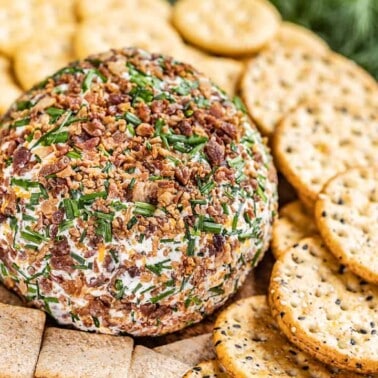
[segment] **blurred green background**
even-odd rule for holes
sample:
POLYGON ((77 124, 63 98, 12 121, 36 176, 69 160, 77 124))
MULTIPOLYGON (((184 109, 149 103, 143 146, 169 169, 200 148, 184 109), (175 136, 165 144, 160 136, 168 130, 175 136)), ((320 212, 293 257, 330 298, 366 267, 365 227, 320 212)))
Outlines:
MULTIPOLYGON (((378 79, 378 0, 271 0, 281 13, 284 19, 300 24, 314 31, 327 41, 331 48, 351 58, 364 67, 369 71, 378 79)), ((177 0, 167 0, 173 3, 177 0)))

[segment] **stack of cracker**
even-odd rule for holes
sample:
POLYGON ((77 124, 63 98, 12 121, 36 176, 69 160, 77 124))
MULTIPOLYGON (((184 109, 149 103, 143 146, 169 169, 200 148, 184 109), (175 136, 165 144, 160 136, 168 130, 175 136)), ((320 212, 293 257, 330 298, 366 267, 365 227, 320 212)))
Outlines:
POLYGON ((18 95, 71 61, 112 48, 133 46, 168 55, 187 62, 206 74, 230 95, 240 94, 246 105, 245 109, 270 144, 283 182, 292 186, 284 196, 296 199, 281 208, 273 230, 271 249, 276 260, 268 288, 266 267, 252 274, 236 298, 220 314, 182 332, 155 340, 139 340, 135 342, 150 346, 165 344, 154 349, 135 344, 131 338, 91 334, 48 326, 44 329, 45 315, 39 311, 23 308, 19 298, 0 287, 0 314, 0 376, 21 377, 192 377, 361 377, 378 377, 378 207, 378 87, 375 79, 351 61, 331 51, 325 42, 307 29, 282 21, 276 9, 266 0, 179 0, 173 8, 164 0, 22 0, 12 1, 0 0, 0 114, 4 113, 18 95))

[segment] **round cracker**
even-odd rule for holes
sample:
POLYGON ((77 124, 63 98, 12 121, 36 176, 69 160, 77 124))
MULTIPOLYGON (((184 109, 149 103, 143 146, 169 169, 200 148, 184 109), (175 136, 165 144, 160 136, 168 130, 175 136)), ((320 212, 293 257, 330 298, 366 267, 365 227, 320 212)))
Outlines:
POLYGON ((11 74, 11 66, 10 62, 7 58, 0 56, 0 89, 1 87, 0 96, 0 116, 7 111, 9 107, 16 98, 21 94, 21 90, 16 84, 11 74))
POLYGON ((20 0, 14 1, 4 0, 0 0, 0 23, 1 27, 0 40, 0 51, 11 57, 18 49, 20 44, 26 41, 31 35, 46 34, 46 29, 57 28, 57 25, 69 24, 73 24, 75 20, 73 5, 75 0, 20 0))
POLYGON ((288 204, 281 208, 279 214, 279 218, 274 221, 272 232, 271 250, 274 256, 278 258, 297 242, 306 237, 311 236, 318 232, 312 217, 306 210, 300 201, 295 201, 288 204))
POLYGON ((133 17, 129 14, 128 16, 120 15, 112 17, 111 24, 107 18, 87 20, 80 25, 76 33, 74 40, 74 47, 76 55, 80 58, 84 58, 91 54, 102 52, 113 48, 132 47, 136 47, 157 53, 165 53, 169 55, 176 46, 182 45, 182 41, 176 31, 166 22, 147 14, 142 18, 133 17))
POLYGON ((130 14, 138 15, 153 14, 157 19, 157 21, 162 18, 168 20, 171 15, 172 8, 166 0, 77 0, 77 11, 78 15, 81 20, 90 20, 94 18, 102 17, 106 13, 110 25, 113 14, 119 14, 122 16, 126 16, 130 14))
POLYGON ((269 2, 261 0, 234 0, 230 1, 218 0, 179 0, 174 7, 172 21, 176 27, 186 40, 204 49, 217 54, 234 56, 252 53, 259 50, 271 40, 277 32, 280 22, 280 16, 278 12, 269 2))
POLYGON ((324 97, 343 99, 349 99, 355 103, 364 104, 376 101, 378 93, 377 82, 366 72, 351 61, 334 53, 330 53, 315 51, 298 47, 294 49, 290 46, 274 44, 269 48, 265 49, 250 61, 241 82, 241 92, 249 112, 261 131, 264 135, 271 136, 281 118, 305 99, 312 96, 319 98, 324 97))
POLYGON ((323 365, 309 356, 287 341, 286 337, 281 333, 271 315, 265 296, 253 296, 234 303, 224 310, 218 317, 214 327, 213 338, 216 352, 220 363, 232 377, 249 378, 254 376, 295 377, 330 377, 330 371, 323 365))
POLYGON ((184 378, 229 378, 229 375, 223 371, 216 360, 211 360, 207 361, 204 361, 198 364, 187 372, 183 377, 184 378))
POLYGON ((30 88, 73 60, 74 56, 72 48, 72 38, 75 30, 72 26, 61 27, 57 30, 50 30, 46 33, 33 36, 19 47, 14 56, 14 69, 18 80, 25 90, 30 88))
POLYGON ((323 53, 329 51, 329 47, 325 41, 316 34, 310 30, 300 25, 285 21, 281 25, 279 29, 277 34, 276 39, 279 43, 287 46, 291 48, 295 48, 300 47, 310 49, 315 52, 323 53))
POLYGON ((326 182, 336 174, 356 165, 371 165, 378 162, 377 148, 378 144, 378 117, 377 108, 370 106, 354 106, 349 103, 341 103, 323 102, 313 101, 301 105, 284 118, 277 129, 273 143, 273 149, 277 163, 287 179, 300 194, 300 198, 305 198, 307 203, 314 205, 318 194, 326 182))
POLYGON ((316 204, 315 217, 320 232, 331 252, 345 265, 353 272, 371 283, 378 284, 378 261, 377 257, 378 235, 378 165, 374 167, 362 167, 351 169, 332 178, 323 189, 316 204))
POLYGON ((303 240, 280 257, 277 261, 273 269, 269 291, 269 298, 272 309, 272 313, 285 335, 297 346, 319 360, 341 369, 351 370, 360 373, 378 373, 378 287, 368 284, 350 272, 336 260, 334 256, 329 252, 320 238, 312 237, 303 240))

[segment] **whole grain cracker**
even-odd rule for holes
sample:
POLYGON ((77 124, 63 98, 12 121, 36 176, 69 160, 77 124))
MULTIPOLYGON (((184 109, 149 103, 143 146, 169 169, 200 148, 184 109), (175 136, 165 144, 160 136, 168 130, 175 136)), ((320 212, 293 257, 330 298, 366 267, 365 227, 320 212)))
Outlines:
POLYGON ((351 370, 360 373, 378 373, 378 321, 378 287, 368 284, 350 272, 342 265, 336 259, 327 249, 319 237, 305 238, 278 259, 273 269, 269 291, 269 298, 273 315, 284 334, 297 346, 322 362, 341 369, 351 370))
POLYGON ((50 75, 66 65, 75 58, 72 47, 72 40, 75 30, 72 26, 67 25, 62 27, 57 30, 50 30, 46 33, 34 36, 22 43, 14 55, 14 67, 17 78, 20 83, 25 90, 30 88, 50 75))
POLYGON ((282 44, 292 48, 302 47, 310 49, 315 52, 323 53, 329 50, 329 47, 326 42, 312 31, 300 25, 285 21, 281 25, 279 29, 276 37, 276 41, 280 44, 282 44))
POLYGON ((15 306, 23 306, 23 303, 19 297, 7 289, 2 285, 0 283, 0 303, 7 304, 15 306))
POLYGON ((378 115, 377 108, 370 106, 356 106, 346 102, 317 101, 313 100, 307 103, 302 104, 284 118, 277 129, 273 143, 273 151, 281 171, 302 197, 307 199, 310 205, 314 205, 318 195, 325 183, 336 174, 356 165, 371 165, 378 162, 377 148, 378 144, 378 115))
POLYGON ((366 72, 351 61, 335 53, 327 53, 298 47, 294 49, 290 46, 274 44, 269 48, 265 49, 250 61, 241 82, 242 95, 251 116, 257 124, 260 130, 264 135, 271 136, 280 120, 291 110, 308 97, 348 99, 359 104, 373 103, 377 104, 378 90, 377 82, 366 72))
POLYGON ((15 81, 11 74, 11 63, 7 58, 0 56, 0 89, 1 87, 0 96, 0 116, 7 111, 8 108, 17 97, 21 94, 21 90, 15 82, 15 81))
POLYGON ((128 15, 131 13, 139 17, 143 17, 147 14, 152 14, 156 17, 157 21, 162 18, 168 20, 171 15, 171 7, 167 1, 163 0, 77 0, 77 10, 80 20, 89 20, 94 18, 101 17, 106 14, 110 23, 112 22, 111 19, 114 14, 119 14, 123 16, 128 15))
POLYGON ((178 378, 182 376, 190 369, 190 365, 185 364, 175 359, 174 356, 170 357, 165 356, 150 349, 139 345, 137 345, 133 351, 131 368, 130 373, 131 378, 178 378))
POLYGON ((184 363, 191 365, 195 365, 201 361, 210 359, 215 358, 215 354, 212 343, 212 336, 210 332, 205 334, 201 335, 190 338, 188 338, 154 348, 156 352, 163 354, 169 357, 173 357, 178 360, 184 363))
POLYGON ((265 296, 253 296, 234 303, 224 310, 217 318, 214 329, 213 338, 216 353, 220 363, 232 377, 244 378, 256 376, 293 377, 330 377, 330 371, 322 364, 315 360, 287 341, 286 337, 281 332, 272 317, 265 296))
POLYGON ((228 374, 224 372, 221 368, 219 364, 216 360, 208 360, 210 361, 205 361, 201 362, 195 366, 184 375, 183 378, 228 378, 229 376, 228 374))
POLYGON ((159 19, 147 14, 142 18, 133 17, 133 15, 122 15, 118 14, 113 16, 110 24, 107 17, 88 20, 81 23, 75 35, 74 44, 74 48, 76 55, 80 58, 84 58, 91 54, 102 52, 111 48, 134 47, 142 48, 151 52, 171 54, 170 52, 183 43, 177 33, 166 21, 159 19))
POLYGON ((123 378, 128 376, 131 362, 131 358, 133 347, 133 340, 128 337, 122 337, 89 333, 72 330, 56 328, 47 328, 45 332, 42 346, 37 365, 35 376, 39 378, 85 378, 89 377, 94 378, 110 377, 117 378, 123 378))
POLYGON ((204 49, 217 54, 233 56, 252 53, 260 49, 272 39, 277 32, 280 22, 280 16, 278 12, 269 2, 262 0, 235 0, 231 1, 217 0, 179 0, 174 7, 172 21, 176 27, 186 40, 204 49))
POLYGON ((313 218, 306 210, 302 203, 299 201, 295 201, 288 204, 281 208, 279 212, 279 218, 274 221, 272 233, 271 248, 273 255, 278 259, 286 250, 305 237, 311 236, 317 233, 317 229, 313 218))
POLYGON ((315 217, 319 230, 329 249, 337 258, 353 272, 371 283, 378 284, 378 261, 377 257, 378 235, 378 164, 377 166, 353 168, 332 178, 324 187, 315 206, 315 217))
POLYGON ((34 372, 37 361, 44 328, 45 319, 45 315, 42 311, 4 304, 0 304, 0 377, 9 378, 30 378, 34 377, 34 372))

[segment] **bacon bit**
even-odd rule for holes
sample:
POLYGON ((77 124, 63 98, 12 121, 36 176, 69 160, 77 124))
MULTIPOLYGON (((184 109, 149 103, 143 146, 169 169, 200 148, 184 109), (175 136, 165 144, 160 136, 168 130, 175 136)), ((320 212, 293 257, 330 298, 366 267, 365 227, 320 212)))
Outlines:
POLYGON ((145 137, 149 137, 153 135, 154 131, 154 129, 152 125, 145 123, 141 123, 135 130, 137 135, 140 136, 145 137))
POLYGON ((105 130, 105 126, 97 119, 94 119, 93 121, 86 123, 82 124, 82 128, 90 135, 94 137, 98 137, 102 136, 105 130))
POLYGON ((39 176, 40 176, 44 177, 58 172, 63 170, 64 169, 69 165, 70 161, 70 160, 66 155, 55 162, 53 163, 47 164, 43 166, 42 167, 39 172, 39 176))
POLYGON ((190 175, 190 171, 188 167, 184 166, 180 166, 175 169, 175 177, 181 184, 185 186, 189 181, 190 175))
POLYGON ((30 151, 24 147, 18 147, 14 153, 13 158, 13 168, 15 173, 18 174, 27 164, 30 161, 31 155, 30 151))
POLYGON ((44 215, 49 217, 50 216, 57 210, 58 201, 59 200, 54 198, 52 199, 46 200, 41 203, 41 210, 44 215))
POLYGON ((136 182, 132 191, 132 199, 135 203, 135 201, 145 202, 149 203, 150 202, 154 199, 156 198, 157 188, 155 183, 153 182, 136 182))
POLYGON ((98 146, 100 142, 101 141, 99 137, 94 137, 84 141, 74 140, 75 145, 81 149, 86 150, 91 150, 98 146))
POLYGON ((212 166, 218 166, 222 164, 224 162, 225 148, 223 144, 219 144, 216 138, 212 137, 208 143, 205 146, 204 150, 212 166))

